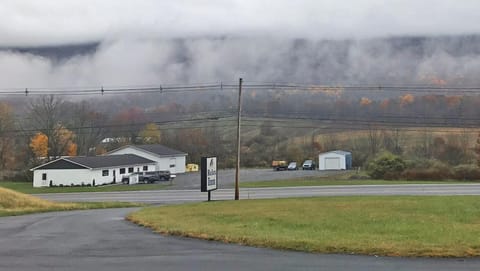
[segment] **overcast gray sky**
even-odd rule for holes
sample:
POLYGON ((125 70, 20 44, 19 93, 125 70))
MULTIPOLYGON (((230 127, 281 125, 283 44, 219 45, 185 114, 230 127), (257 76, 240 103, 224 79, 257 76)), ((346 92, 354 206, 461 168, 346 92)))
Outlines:
POLYGON ((159 38, 219 35, 294 37, 318 39, 327 38, 355 38, 409 35, 470 34, 480 33, 480 1, 474 0, 294 0, 124 0, 2 0, 0 4, 0 46, 21 46, 44 45, 84 42, 135 36, 157 37, 159 38))
POLYGON ((99 42, 95 52, 73 55, 61 61, 26 52, 11 50, 0 50, 0 89, 34 87, 69 87, 179 83, 191 83, 235 81, 241 76, 250 81, 285 81, 303 83, 373 83, 425 83, 425 78, 443 78, 449 82, 476 82, 480 68, 480 54, 476 41, 465 37, 442 43, 435 39, 417 46, 398 49, 383 39, 368 39, 395 36, 425 36, 471 34, 480 34, 480 0, 162 0, 0 0, 0 47, 39 46, 99 42), (341 42, 325 43, 319 41, 325 39, 359 39, 347 44, 341 42), (291 38, 304 38, 304 44, 291 38))

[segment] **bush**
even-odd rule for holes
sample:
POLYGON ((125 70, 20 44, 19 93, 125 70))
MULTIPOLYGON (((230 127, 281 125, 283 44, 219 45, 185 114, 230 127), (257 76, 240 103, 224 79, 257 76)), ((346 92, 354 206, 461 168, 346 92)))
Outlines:
POLYGON ((453 177, 458 180, 480 180, 480 168, 477 167, 479 166, 473 165, 458 165, 460 166, 456 166, 453 170, 453 177))
POLYGON ((373 160, 368 166, 368 172, 371 177, 375 179, 400 179, 401 173, 405 170, 406 166, 405 161, 398 156, 394 155, 390 153, 383 153, 373 160))
POLYGON ((409 180, 444 180, 451 179, 453 175, 449 166, 437 160, 421 159, 423 160, 408 161, 408 168, 402 174, 402 178, 409 180))

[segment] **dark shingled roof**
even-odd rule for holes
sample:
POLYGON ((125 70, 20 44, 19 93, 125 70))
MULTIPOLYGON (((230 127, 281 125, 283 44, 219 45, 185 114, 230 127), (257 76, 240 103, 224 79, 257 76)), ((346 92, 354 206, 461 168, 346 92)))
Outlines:
POLYGON ((124 154, 122 155, 96 156, 84 157, 71 157, 61 158, 55 161, 45 164, 33 169, 63 169, 86 168, 102 168, 111 167, 126 166, 142 164, 152 164, 156 162, 133 154, 124 154))
POLYGON ((149 145, 136 145, 124 146, 127 147, 132 147, 141 149, 155 154, 160 156, 179 155, 186 155, 186 153, 173 149, 167 147, 163 145, 157 144, 151 144, 149 145))

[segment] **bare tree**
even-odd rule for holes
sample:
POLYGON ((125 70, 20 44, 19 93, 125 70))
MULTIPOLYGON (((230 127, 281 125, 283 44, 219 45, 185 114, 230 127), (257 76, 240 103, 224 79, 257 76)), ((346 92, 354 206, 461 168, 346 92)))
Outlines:
POLYGON ((382 135, 383 139, 383 144, 386 150, 390 151, 392 153, 397 155, 401 155, 403 151, 402 143, 403 139, 403 134, 400 128, 395 128, 392 130, 388 131, 384 130, 382 135))
POLYGON ((60 156, 63 151, 55 138, 59 135, 56 130, 56 127, 62 123, 61 119, 64 102, 63 100, 53 95, 46 95, 34 100, 29 106, 30 124, 34 128, 44 134, 48 137, 48 159, 52 158, 56 158, 60 156))
POLYGON ((78 155, 95 155, 95 148, 100 142, 103 138, 105 134, 105 125, 108 118, 103 114, 94 110, 94 109, 87 101, 83 101, 73 106, 72 126, 76 128, 76 142, 78 146, 78 155))
POLYGON ((368 128, 368 135, 367 133, 368 138, 370 153, 373 156, 379 152, 381 145, 381 138, 382 134, 380 128, 374 125, 369 125, 368 128))
POLYGON ((11 108, 8 104, 0 103, 0 169, 5 169, 9 161, 14 160, 14 145, 15 141, 13 136, 12 131, 15 125, 13 117, 13 113, 11 108))

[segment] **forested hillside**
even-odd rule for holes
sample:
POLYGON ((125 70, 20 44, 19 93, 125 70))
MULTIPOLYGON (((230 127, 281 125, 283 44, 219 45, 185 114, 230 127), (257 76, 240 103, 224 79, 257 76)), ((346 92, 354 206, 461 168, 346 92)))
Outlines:
MULTIPOLYGON (((104 49, 116 43, 99 42, 81 45, 33 48, 5 48, 0 51, 1 58, 26 59, 33 65, 48 63, 48 74, 54 86, 44 87, 34 80, 18 82, 6 76, 2 80, 0 111, 0 170, 5 174, 23 174, 39 163, 64 155, 97 155, 126 144, 160 143, 189 153, 188 162, 198 163, 202 155, 218 155, 221 168, 234 166, 238 83, 231 76, 238 69, 244 75, 242 119, 242 166, 268 167, 273 159, 297 160, 316 157, 319 152, 340 149, 353 151, 354 166, 364 167, 375 157, 386 150, 407 160, 437 161, 447 166, 472 165, 476 163, 477 135, 479 123, 480 36, 447 36, 442 37, 408 37, 383 39, 330 41, 290 40, 277 43, 274 50, 267 50, 276 40, 266 39, 252 47, 246 39, 228 37, 168 40, 153 42, 149 49, 160 54, 153 61, 158 76, 153 84, 150 76, 140 85, 99 85, 87 66, 104 57, 104 49), (225 57, 221 64, 207 58, 213 50, 224 56, 234 52, 236 56, 225 57), (165 77, 173 67, 176 77, 165 77), (78 71, 78 77, 71 78, 71 70, 78 71), (164 50, 168 51, 168 58, 159 57, 164 50), (63 77, 67 68, 70 77, 63 77), (171 84, 170 80, 183 83, 171 84)), ((136 74, 135 67, 122 69, 141 82, 142 74, 136 74)), ((123 73, 111 74, 121 78, 123 73)))

